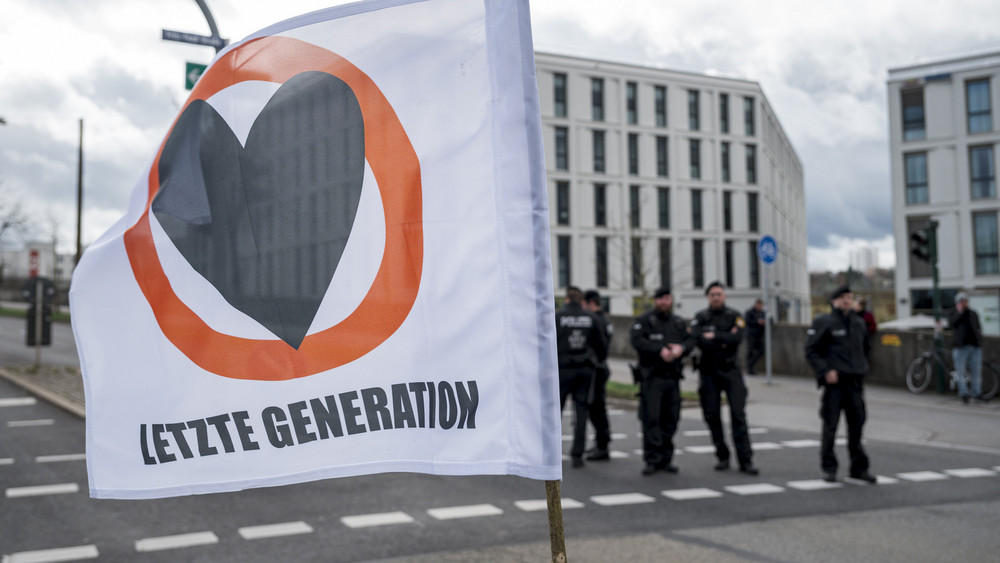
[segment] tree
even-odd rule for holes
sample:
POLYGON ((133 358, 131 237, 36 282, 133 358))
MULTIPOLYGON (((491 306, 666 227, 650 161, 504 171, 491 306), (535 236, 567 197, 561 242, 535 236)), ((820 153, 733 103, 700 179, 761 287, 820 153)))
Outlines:
MULTIPOLYGON (((23 210, 20 200, 0 183, 0 248, 3 248, 9 238, 15 234, 23 235, 29 226, 30 222, 28 216, 23 210)), ((0 255, 0 283, 4 282, 4 263, 2 255, 0 255)))

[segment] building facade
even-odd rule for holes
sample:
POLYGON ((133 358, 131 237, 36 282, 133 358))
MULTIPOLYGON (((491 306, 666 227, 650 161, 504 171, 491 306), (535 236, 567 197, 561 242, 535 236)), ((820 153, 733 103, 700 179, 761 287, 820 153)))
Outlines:
POLYGON ((986 332, 1000 335, 1000 248, 998 244, 998 213, 1000 206, 996 186, 997 147, 1000 142, 1000 130, 992 108, 1000 104, 996 83, 1000 75, 1000 52, 995 52, 889 69, 888 92, 893 217, 896 252, 896 295, 898 316, 905 317, 918 312, 932 313, 932 266, 911 254, 911 235, 933 221, 937 223, 937 247, 939 282, 944 310, 952 307, 955 293, 961 289, 971 293, 972 307, 979 311, 986 332))
POLYGON ((557 295, 568 285, 597 289, 607 297, 610 314, 631 315, 641 309, 658 286, 671 286, 678 314, 689 317, 706 305, 703 288, 716 279, 726 285, 729 305, 742 310, 764 294, 769 281, 772 312, 783 322, 805 323, 810 321, 804 179, 801 163, 759 85, 755 82, 537 52, 535 56, 546 154, 554 278, 557 295), (757 241, 768 234, 778 242, 779 256, 773 265, 763 265, 756 256, 757 241))

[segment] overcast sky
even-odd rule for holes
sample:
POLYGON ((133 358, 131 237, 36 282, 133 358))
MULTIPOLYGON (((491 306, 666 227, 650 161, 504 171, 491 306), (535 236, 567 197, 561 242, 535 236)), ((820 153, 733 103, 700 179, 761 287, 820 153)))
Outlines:
MULTIPOLYGON (((534 0, 531 5, 536 50, 744 78, 759 83, 801 158, 805 171, 810 270, 846 269, 850 248, 878 247, 881 266, 894 265, 889 182, 886 82, 887 69, 927 60, 1000 50, 1000 4, 981 0, 956 0, 946 3, 917 0, 846 0, 824 3, 785 0, 670 2, 659 0, 534 0)), ((37 220, 37 237, 49 240, 56 224, 61 251, 74 249, 78 119, 84 118, 85 190, 84 243, 94 240, 123 214, 129 194, 185 99, 183 80, 185 61, 209 63, 214 49, 160 40, 162 28, 208 35, 208 26, 195 0, 4 0, 0 31, 0 115, 8 123, 0 128, 0 190, 21 200, 37 220)), ((207 0, 222 36, 237 41, 259 29, 292 16, 344 2, 325 0, 207 0)))

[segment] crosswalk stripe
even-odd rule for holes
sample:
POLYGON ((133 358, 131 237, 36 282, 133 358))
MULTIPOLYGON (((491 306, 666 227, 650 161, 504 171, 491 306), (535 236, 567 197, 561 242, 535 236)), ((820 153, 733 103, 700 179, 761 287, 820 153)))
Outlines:
POLYGON ((965 478, 969 478, 993 476, 997 475, 996 471, 978 468, 962 468, 960 469, 951 469, 942 471, 946 474, 954 477, 965 478))
MULTIPOLYGON (((781 444, 789 448, 795 448, 818 447, 822 444, 819 440, 811 439, 802 439, 800 440, 790 440, 782 441, 781 444)), ((756 443, 754 446, 756 447, 756 443)))
POLYGON ((779 450, 784 448, 781 444, 772 442, 754 442, 752 445, 753 450, 756 451, 779 450))
POLYGON ((40 496, 58 494, 67 494, 76 493, 80 490, 78 484, 74 483, 64 483, 64 484, 18 487, 8 488, 5 493, 7 498, 17 498, 33 496, 40 496))
POLYGON ((0 398, 0 407, 32 406, 36 404, 37 400, 33 397, 17 397, 15 398, 0 398))
POLYGON ((715 447, 711 445, 703 446, 688 446, 683 449, 691 453, 700 454, 706 454, 715 452, 715 447))
POLYGON ((790 488, 806 491, 830 489, 842 487, 842 483, 836 482, 831 483, 820 479, 814 479, 808 480, 791 481, 785 484, 790 488))
POLYGON ((292 522, 243 527, 238 529, 239 536, 249 540, 312 533, 314 529, 303 521, 292 522))
POLYGON ((692 488, 686 489, 665 490, 661 492, 662 495, 673 500, 687 500, 711 498, 715 498, 723 496, 721 492, 706 488, 692 488))
POLYGON ((656 498, 640 493, 625 493, 621 494, 597 495, 591 497, 591 501, 602 506, 614 506, 636 504, 641 504, 655 502, 656 498))
POLYGON ((897 477, 908 481, 919 482, 948 479, 948 476, 942 473, 931 471, 920 471, 918 472, 898 473, 897 477))
POLYGON ((219 538, 211 531, 184 534, 140 539, 135 542, 135 549, 140 552, 157 551, 180 548, 214 544, 219 542, 219 538))
POLYGON ((37 420, 32 420, 10 421, 7 422, 7 426, 10 428, 31 427, 38 426, 46 426, 54 424, 54 419, 39 419, 37 420))
POLYGON ((0 458, 0 465, 11 465, 15 462, 14 458, 0 458))
POLYGON ((504 513, 501 509, 495 506, 488 504, 481 504, 477 505, 473 505, 449 507, 435 508, 427 510, 428 514, 432 517, 439 520, 445 520, 498 515, 504 513))
POLYGON ((763 494, 769 494, 783 492, 784 488, 776 485, 764 483, 754 484, 726 486, 725 489, 729 492, 743 496, 763 494))
POLYGON ((3 558, 4 563, 49 563, 70 561, 74 561, 97 558, 99 554, 97 547, 93 545, 83 545, 74 547, 29 551, 15 553, 3 558))
MULTIPOLYGON (((531 499, 515 501, 514 505, 521 510, 527 512, 547 510, 548 506, 546 499, 531 499)), ((561 508, 564 510, 582 508, 585 506, 582 502, 569 498, 561 498, 561 508)))
POLYGON ((346 516, 341 518, 341 522, 346 526, 353 529, 387 525, 403 524, 415 522, 414 518, 404 512, 396 511, 397 512, 376 513, 361 515, 346 516))
POLYGON ((36 463, 50 463, 55 462, 78 461, 86 460, 86 454, 80 453, 82 454, 68 454, 60 455, 38 456, 34 459, 36 463))

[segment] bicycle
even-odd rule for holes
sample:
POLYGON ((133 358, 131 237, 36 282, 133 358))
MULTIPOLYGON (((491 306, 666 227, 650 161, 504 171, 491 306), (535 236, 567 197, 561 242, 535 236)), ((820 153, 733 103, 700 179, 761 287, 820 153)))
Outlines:
MULTIPOLYGON (((936 367, 949 374, 949 388, 954 391, 958 386, 958 372, 951 368, 951 354, 947 353, 947 360, 943 349, 940 353, 935 347, 922 353, 909 364, 906 374, 906 384, 908 389, 915 394, 923 393, 930 385, 936 367)), ((981 373, 981 399, 986 400, 992 399, 1000 389, 1000 368, 990 360, 983 361, 981 373)), ((965 378, 966 388, 971 390, 971 375, 967 373, 963 377, 965 378)))

